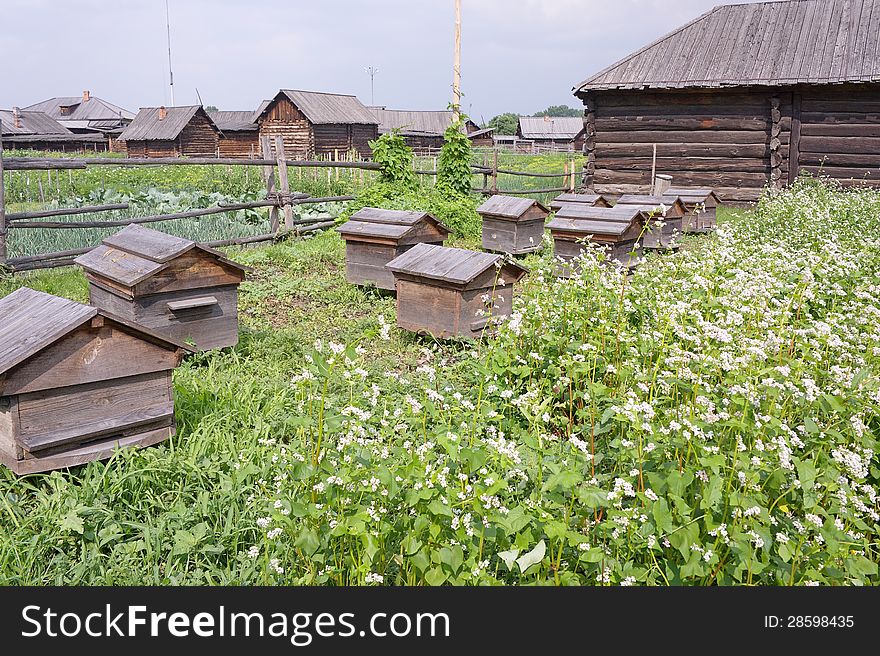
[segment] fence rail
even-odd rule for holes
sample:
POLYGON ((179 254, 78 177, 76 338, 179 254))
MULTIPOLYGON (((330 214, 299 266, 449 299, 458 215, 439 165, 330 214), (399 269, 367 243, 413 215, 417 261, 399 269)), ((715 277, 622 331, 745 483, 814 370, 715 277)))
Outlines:
MULTIPOLYGON (((218 246, 240 245, 272 241, 289 234, 300 235, 331 227, 334 223, 322 217, 302 219, 295 218, 293 208, 297 205, 354 200, 354 195, 312 197, 305 194, 291 193, 287 168, 311 168, 338 169, 353 169, 379 171, 383 166, 374 162, 329 160, 291 160, 286 158, 282 141, 276 136, 274 144, 275 157, 270 156, 273 145, 267 136, 261 139, 261 158, 248 159, 228 158, 124 158, 99 157, 89 158, 3 157, 3 144, 0 138, 0 267, 13 272, 67 266, 78 256, 89 251, 95 246, 8 258, 8 233, 14 229, 35 229, 66 230, 121 227, 131 224, 143 224, 205 217, 223 213, 250 209, 269 208, 271 231, 265 234, 212 241, 207 245, 218 246), (260 167, 266 188, 266 199, 150 216, 66 221, 43 221, 38 219, 89 214, 130 209, 128 203, 121 203, 5 213, 3 171, 41 171, 82 170, 93 166, 108 167, 212 166, 216 165, 260 167)), ((471 191, 488 195, 498 193, 516 195, 541 194, 573 190, 575 184, 574 161, 561 173, 542 173, 498 168, 497 153, 490 166, 485 157, 483 165, 472 165, 473 174, 483 176, 483 185, 471 191), (564 186, 540 189, 498 189, 498 175, 564 179, 564 186)), ((414 170, 420 176, 437 176, 436 160, 431 170, 414 170)))

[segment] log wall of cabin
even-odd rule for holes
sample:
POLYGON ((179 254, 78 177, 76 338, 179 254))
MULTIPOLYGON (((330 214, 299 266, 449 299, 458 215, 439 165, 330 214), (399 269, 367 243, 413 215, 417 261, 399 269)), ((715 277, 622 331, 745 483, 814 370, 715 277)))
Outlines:
POLYGON ((126 142, 126 149, 128 157, 137 158, 162 157, 176 157, 181 155, 178 141, 164 140, 160 140, 138 141, 130 140, 126 142))
POLYGON ((261 154, 259 139, 259 134, 257 130, 249 130, 245 131, 224 131, 224 138, 218 139, 219 151, 220 157, 227 157, 248 159, 251 158, 259 158, 261 154))
POLYGON ((199 112, 197 112, 179 134, 180 151, 183 156, 194 157, 216 157, 218 148, 218 134, 208 117, 199 112))
POLYGON ((776 153, 775 160, 781 176, 788 177, 788 150, 791 127, 791 94, 774 89, 681 91, 651 91, 629 90, 593 92, 585 99, 587 136, 585 144, 587 159, 585 181, 599 193, 642 193, 650 190, 653 148, 657 144, 656 172, 672 175, 674 185, 712 187, 727 202, 755 201, 771 178, 771 152, 776 153), (772 110, 775 101, 779 113, 775 122, 772 110))
POLYGON ((352 146, 363 158, 368 158, 372 157, 372 150, 368 143, 378 138, 378 125, 372 124, 351 124, 352 146))
POLYGON ((859 85, 838 85, 826 87, 802 87, 794 92, 800 95, 796 126, 799 130, 795 142, 799 169, 805 170, 815 174, 821 170, 823 174, 850 184, 863 181, 873 186, 880 186, 880 84, 863 84, 859 85))
POLYGON ((282 138, 286 156, 291 159, 308 159, 314 154, 315 146, 314 135, 311 123, 289 99, 282 97, 269 106, 266 113, 260 123, 259 136, 265 135, 270 137, 273 155, 275 154, 274 137, 278 136, 282 138))

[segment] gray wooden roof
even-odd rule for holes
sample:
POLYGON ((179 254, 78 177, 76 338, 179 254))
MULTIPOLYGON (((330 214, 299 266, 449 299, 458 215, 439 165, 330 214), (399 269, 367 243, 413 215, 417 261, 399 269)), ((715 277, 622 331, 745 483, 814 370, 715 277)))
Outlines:
POLYGON ((31 358, 87 321, 99 314, 159 343, 189 350, 186 345, 99 309, 28 288, 23 287, 0 299, 0 375, 31 358))
POLYGON ((244 272, 247 268, 225 257, 223 253, 199 244, 193 241, 134 224, 126 227, 116 234, 102 240, 102 245, 83 255, 76 258, 75 262, 88 272, 101 276, 127 287, 131 287, 164 270, 172 260, 194 249, 202 250, 216 257, 225 264, 244 272))
POLYGON ((55 135, 72 133, 68 129, 43 112, 30 111, 24 110, 20 111, 20 127, 16 127, 13 111, 9 110, 0 110, 0 122, 2 122, 2 135, 41 135, 48 134, 55 135))
POLYGON ((584 219, 601 221, 624 222, 629 222, 638 218, 645 213, 641 206, 633 205, 617 205, 613 207, 601 207, 578 203, 564 204, 557 212, 554 219, 584 219))
POLYGON ((625 234, 630 228, 632 221, 624 221, 592 219, 561 218, 557 216, 548 223, 547 228, 554 232, 572 233, 579 234, 593 234, 619 236, 625 234))
POLYGON ((349 220, 336 229, 345 238, 360 236, 400 240, 423 222, 429 222, 435 225, 439 230, 447 235, 451 232, 449 228, 430 214, 425 212, 381 209, 375 208, 363 208, 351 216, 349 220))
POLYGON ((519 121, 519 132, 524 139, 569 139, 574 140, 584 129, 583 117, 530 117, 520 116, 519 121))
POLYGON ((69 129, 84 129, 107 132, 119 131, 134 118, 135 114, 127 110, 95 96, 90 95, 88 100, 84 100, 83 96, 63 97, 54 97, 29 106, 24 109, 43 112, 69 129), (62 107, 69 108, 68 113, 62 114, 62 107))
POLYGON ((159 119, 160 107, 146 108, 141 108, 131 123, 120 135, 120 139, 125 141, 172 140, 176 139, 196 114, 200 113, 204 115, 212 126, 217 129, 213 122, 201 106, 166 107, 167 114, 164 119, 159 119))
POLYGON ((515 219, 521 216, 534 206, 540 208, 545 214, 550 212, 547 208, 539 202, 533 199, 529 198, 500 195, 493 195, 477 208, 477 213, 483 215, 496 216, 515 219))
MULTIPOLYGON (((287 89, 283 89, 274 97, 286 96, 306 117, 313 124, 358 124, 377 125, 378 121, 374 114, 353 95, 287 89)), ((259 110, 260 117, 268 109, 268 105, 259 110)))
POLYGON ((566 192, 558 195, 551 202, 549 206, 551 210, 557 210, 561 208, 563 204, 574 203, 579 203, 589 205, 594 205, 602 203, 608 203, 607 197, 597 194, 571 193, 566 192))
POLYGON ((678 197, 685 205, 700 204, 709 204, 709 206, 716 206, 720 204, 720 200, 716 193, 711 188, 698 188, 670 187, 664 192, 663 197, 678 197))
POLYGON ((471 282, 488 269, 500 262, 521 278, 528 270, 516 263, 505 261, 502 255, 420 243, 388 263, 386 267, 393 272, 405 274, 462 285, 471 282))
MULTIPOLYGON (((452 124, 453 112, 444 110, 396 110, 383 107, 370 107, 379 124, 379 133, 383 134, 394 129, 400 130, 402 135, 425 136, 442 136, 447 128, 452 124)), ((475 132, 482 132, 474 122, 469 120, 462 130, 468 134, 475 132)))
POLYGON ((216 126, 222 131, 256 131, 259 129, 257 124, 254 120, 254 111, 224 111, 208 112, 209 116, 216 126))
POLYGON ((780 2, 766 2, 719 6, 585 80, 575 87, 575 93, 606 89, 686 88, 710 88, 740 85, 782 85, 880 81, 880 0, 788 0, 780 2))

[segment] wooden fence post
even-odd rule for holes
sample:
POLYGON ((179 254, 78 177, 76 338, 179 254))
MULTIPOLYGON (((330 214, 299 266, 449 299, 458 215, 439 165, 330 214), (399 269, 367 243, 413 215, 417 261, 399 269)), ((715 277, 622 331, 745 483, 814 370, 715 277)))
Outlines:
POLYGON ((0 121, 0 269, 6 264, 7 258, 7 235, 8 231, 6 218, 5 205, 5 187, 3 162, 2 159, 3 155, 2 132, 2 121, 0 121))
POLYGON ((493 151, 492 183, 492 187, 491 190, 493 194, 497 194, 498 168, 498 153, 497 149, 493 151))
MULTIPOLYGON (((264 179, 267 189, 267 198, 271 198, 277 193, 276 188, 275 179, 274 166, 265 166, 262 170, 264 179)), ((272 159, 270 136, 264 135, 260 137, 261 150, 263 159, 272 159)), ((270 212, 271 232, 277 233, 279 226, 279 214, 277 205, 271 207, 270 212)))
POLYGON ((572 159, 570 165, 570 173, 569 192, 573 193, 575 189, 576 183, 576 176, 575 169, 576 165, 574 159, 572 159))
POLYGON ((282 198, 285 228, 290 229, 294 229, 293 216, 293 207, 290 203, 290 192, 287 163, 284 148, 283 140, 281 136, 275 136, 275 142, 276 152, 279 175, 280 191, 282 198))

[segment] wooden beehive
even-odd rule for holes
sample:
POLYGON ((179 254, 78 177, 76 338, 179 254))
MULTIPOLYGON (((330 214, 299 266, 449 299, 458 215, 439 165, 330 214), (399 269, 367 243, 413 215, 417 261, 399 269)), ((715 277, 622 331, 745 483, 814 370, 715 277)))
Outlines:
POLYGON ((512 307, 513 285, 527 273, 527 269, 513 262, 507 261, 500 255, 426 244, 419 244, 387 264, 395 277, 397 293, 397 326, 411 331, 429 334, 439 338, 456 336, 479 337, 483 331, 498 323, 510 314, 512 307))
POLYGON ((605 196, 597 194, 581 193, 562 193, 553 199, 549 206, 552 211, 558 211, 565 204, 580 203, 590 206, 609 207, 613 206, 605 196))
POLYGON ((540 203, 532 199, 498 195, 494 195, 485 201, 476 211, 482 216, 482 248, 488 251, 518 255, 525 254, 539 250, 542 246, 544 226, 549 210, 540 203))
POLYGON ((587 247, 588 241, 605 247, 608 262, 618 262, 630 268, 637 264, 641 255, 641 246, 637 244, 643 228, 644 211, 637 206, 616 206, 612 208, 596 207, 584 205, 564 205, 556 214, 548 225, 554 245, 554 255, 564 262, 559 275, 569 276, 577 269, 571 262, 582 254, 587 247))
POLYGON ((238 341, 238 288, 245 276, 246 268, 226 258, 223 253, 189 240, 136 225, 130 225, 118 233, 103 240, 102 245, 75 260, 84 269, 89 282, 90 304, 153 330, 172 339, 194 345, 199 351, 235 345, 238 341))
POLYGON ((0 300, 0 461, 19 475, 74 466, 110 456, 118 447, 154 445, 175 433, 172 372, 187 349, 185 345, 102 310, 23 287, 0 300))
POLYGON ((430 214, 423 212, 362 208, 337 230, 346 242, 346 278, 348 282, 359 285, 372 284, 382 289, 395 290, 394 275, 384 267, 390 261, 419 243, 442 245, 450 233, 449 229, 430 214))
POLYGON ((632 194, 624 194, 617 200, 616 207, 625 205, 639 207, 644 210, 647 221, 647 227, 642 238, 643 247, 650 250, 666 250, 678 248, 677 237, 682 233, 682 220, 687 212, 682 202, 676 197, 668 196, 664 197, 632 194), (654 225, 662 222, 662 226, 658 229, 654 225))
POLYGON ((708 188, 669 187, 664 193, 664 197, 669 196, 679 198, 686 208, 686 214, 683 220, 683 232, 707 232, 714 229, 717 225, 716 213, 720 200, 713 190, 708 188))

